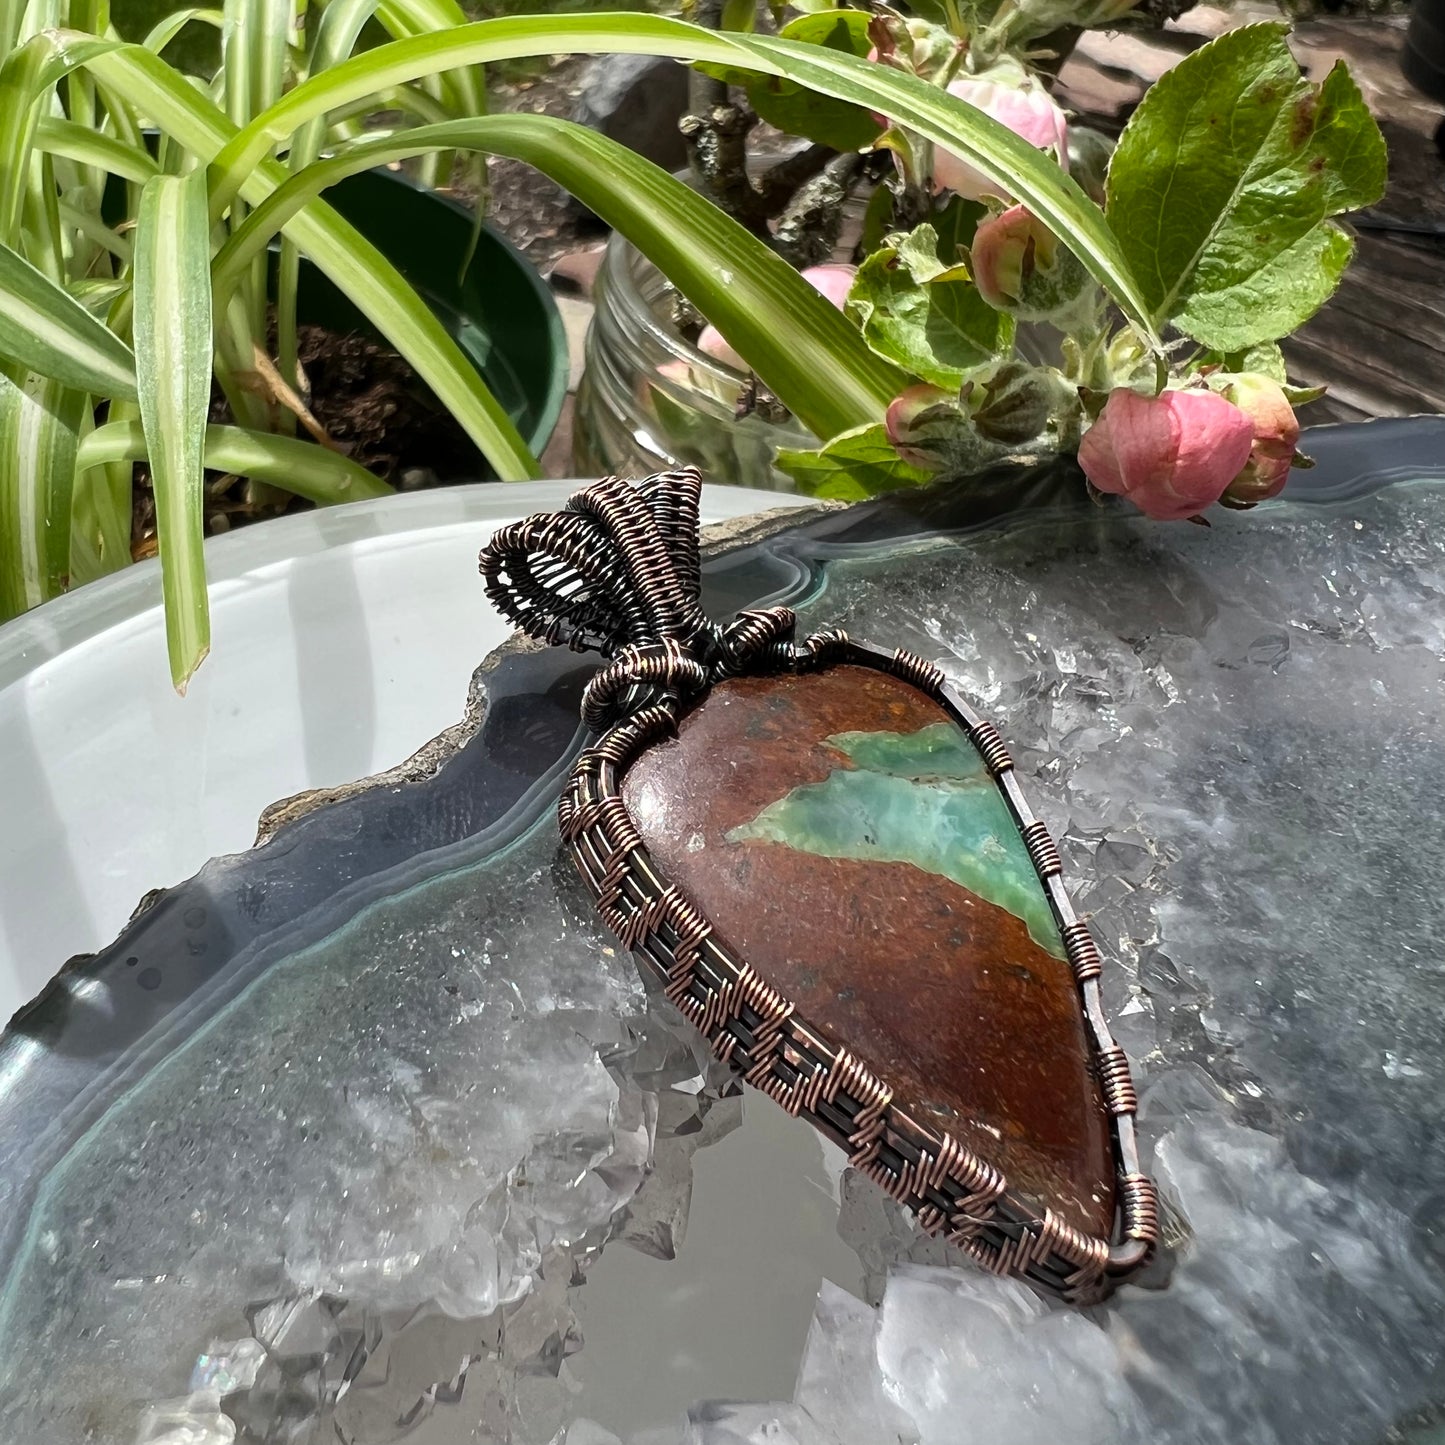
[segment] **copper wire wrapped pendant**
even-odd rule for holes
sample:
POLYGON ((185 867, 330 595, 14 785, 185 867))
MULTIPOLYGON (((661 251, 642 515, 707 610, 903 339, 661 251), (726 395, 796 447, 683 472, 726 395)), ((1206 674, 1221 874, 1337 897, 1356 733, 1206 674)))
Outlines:
POLYGON ((577 759, 559 805, 560 830, 605 922, 661 981, 667 996, 744 1078, 847 1150, 851 1164, 985 1266, 1075 1303, 1097 1300, 1146 1261, 1157 1237, 1156 1192, 1138 1166, 1131 1073, 1101 1009, 1099 949, 1068 899, 1057 849, 1022 795, 1004 742, 930 663, 902 650, 886 653, 833 630, 795 639, 795 615, 785 607, 745 612, 723 627, 700 609, 697 472, 683 469, 632 482, 610 477, 574 495, 563 509, 501 529, 480 555, 489 600, 528 635, 609 658, 584 691, 582 716, 597 738, 577 759))

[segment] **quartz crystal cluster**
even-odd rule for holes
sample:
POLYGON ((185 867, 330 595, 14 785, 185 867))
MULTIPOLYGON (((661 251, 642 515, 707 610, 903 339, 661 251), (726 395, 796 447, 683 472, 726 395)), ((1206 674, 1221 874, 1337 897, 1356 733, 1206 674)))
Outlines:
POLYGON ((1106 1002, 1140 1084, 1142 1138, 1164 1195, 1167 1248, 1146 1278, 1089 1312, 1054 1306, 953 1256, 803 1133, 772 1153, 773 1104, 739 1099, 595 924, 546 820, 497 857, 454 850, 273 966, 115 1103, 49 1183, 0 1306, 0 1439, 111 1445, 391 1445, 1037 1445, 1359 1445, 1434 1438, 1445 1393, 1445 1053, 1439 1042, 1445 1007, 1445 741, 1439 725, 1445 668, 1445 487, 1420 482, 1332 505, 1285 504, 1205 528, 1160 529, 1115 515, 1027 523, 999 533, 831 549, 803 625, 834 624, 935 660, 998 721, 1107 954, 1106 1002), (708 1265, 701 1290, 679 1283, 745 1201, 786 1186, 797 1189, 708 1265), (792 1309, 798 1321, 754 1386, 727 1371, 792 1309), (664 1410, 654 1403, 670 1379, 692 1391, 664 1410), (619 1364, 610 1382, 589 1369, 590 1349, 619 1364))

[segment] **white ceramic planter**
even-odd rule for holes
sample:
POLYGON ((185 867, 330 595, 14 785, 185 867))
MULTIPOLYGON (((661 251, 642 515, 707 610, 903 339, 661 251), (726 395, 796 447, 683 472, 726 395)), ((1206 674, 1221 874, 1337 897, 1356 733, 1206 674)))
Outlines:
MULTIPOLYGON (((278 798, 367 776, 393 766, 462 716, 471 672, 508 629, 487 605, 477 576, 476 552, 496 526, 563 502, 577 482, 456 487, 302 514, 209 540, 213 651, 182 699, 168 681, 158 564, 140 564, 53 602, 0 628, 0 1018, 34 995, 69 956, 97 949, 116 937, 145 891, 190 877, 209 858, 249 847, 260 811, 278 798)), ((780 505, 776 493, 708 486, 703 501, 704 521, 718 520, 780 505)))

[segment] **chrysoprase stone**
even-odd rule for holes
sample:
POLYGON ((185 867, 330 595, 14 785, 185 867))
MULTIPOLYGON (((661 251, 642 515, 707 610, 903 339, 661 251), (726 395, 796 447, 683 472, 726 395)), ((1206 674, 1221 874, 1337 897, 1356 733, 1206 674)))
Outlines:
POLYGON ((659 869, 700 907, 723 942, 793 1000, 805 1018, 851 1048, 912 1108, 1006 1171, 1011 1187, 1095 1234, 1110 1231, 1114 1173, 1106 1113, 1092 1073, 1076 988, 1052 914, 1012 818, 970 738, 924 693, 876 669, 843 665, 810 675, 734 679, 716 686, 683 719, 676 739, 653 746, 632 764, 623 782, 624 798, 659 869))

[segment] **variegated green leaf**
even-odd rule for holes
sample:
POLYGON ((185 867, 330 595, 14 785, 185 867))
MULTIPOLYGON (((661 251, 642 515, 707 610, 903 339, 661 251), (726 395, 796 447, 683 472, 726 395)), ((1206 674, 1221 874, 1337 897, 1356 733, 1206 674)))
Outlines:
POLYGON ((0 372, 0 619, 12 616, 63 592, 69 579, 70 500, 79 430, 88 397, 46 376, 27 372, 18 381, 0 372))
POLYGON ((73 297, 11 249, 0 244, 0 356, 75 388, 103 395, 135 396, 136 390, 134 357, 124 343, 73 297))
POLYGON ((1058 166, 999 122, 920 78, 840 50, 775 37, 717 32, 665 17, 602 13, 589 16, 529 16, 494 19, 397 42, 363 54, 294 89, 242 131, 216 158, 218 201, 241 186, 256 163, 306 121, 385 86, 404 84, 444 68, 558 52, 660 54, 778 77, 886 116, 957 154, 1021 202, 1061 237, 1147 338, 1157 338, 1144 296, 1103 213, 1058 166))
POLYGON ((68 159, 141 184, 159 171, 149 153, 91 128, 58 118, 49 117, 40 120, 35 137, 35 145, 50 154, 68 159))
MULTIPOLYGON (((71 518, 71 585, 81 584, 117 570, 132 561, 131 543, 134 496, 134 468, 132 459, 119 459, 92 466, 83 462, 84 449, 96 430, 93 426, 84 429, 77 454, 71 518)), ((131 423, 140 433, 139 409, 136 403, 112 399, 107 412, 108 425, 120 427, 131 423)))
POLYGON ((223 298, 275 231, 296 216, 323 188, 348 174, 437 147, 479 149, 527 161, 564 186, 647 255, 727 337, 763 381, 813 431, 823 438, 877 418, 908 377, 868 351, 854 326, 763 243, 675 178, 613 141, 571 122, 538 115, 498 115, 414 129, 349 149, 345 154, 313 164, 261 205, 218 254, 215 269, 216 294, 223 298))
MULTIPOLYGON (((320 202, 292 220, 287 231, 324 274, 345 291, 376 328, 409 363, 469 435, 502 479, 539 476, 540 468, 513 423, 455 340, 390 262, 332 209, 320 202)), ((45 78, 49 82, 81 66, 91 69, 109 90, 122 91, 135 98, 152 121, 193 155, 209 163, 238 132, 215 105, 144 48, 70 32, 58 32, 47 39, 54 49, 45 78)), ((241 195, 251 204, 259 203, 286 179, 284 170, 276 162, 263 162, 242 180, 241 195)))
MULTIPOLYGON (((312 442, 225 425, 206 426, 203 439, 204 467, 277 485, 286 491, 324 506, 393 494, 393 487, 346 456, 312 442)), ((82 473, 107 464, 148 461, 149 453, 141 423, 117 421, 98 428, 81 442, 77 464, 82 473)))
POLYGON ((155 491, 168 646, 173 682, 181 693, 209 649, 209 613, 202 553, 203 531, 202 505, 204 440, 210 396, 212 336, 208 224, 204 170, 185 177, 157 176, 143 190, 136 229, 134 278, 136 362, 140 408, 155 491))

